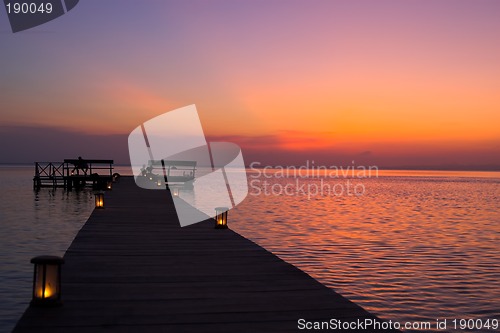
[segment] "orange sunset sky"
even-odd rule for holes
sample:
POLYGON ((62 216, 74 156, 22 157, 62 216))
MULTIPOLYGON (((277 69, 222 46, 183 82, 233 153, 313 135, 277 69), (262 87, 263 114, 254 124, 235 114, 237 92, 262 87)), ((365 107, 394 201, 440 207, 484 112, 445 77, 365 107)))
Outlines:
POLYGON ((5 11, 0 11, 0 46, 2 53, 0 68, 1 162, 29 162, 78 156, 113 158, 122 163, 128 163, 126 136, 139 124, 157 115, 185 105, 196 104, 207 136, 212 140, 234 141, 242 146, 246 162, 259 161, 265 164, 302 164, 308 159, 328 165, 358 163, 391 167, 443 167, 500 169, 500 1, 469 1, 157 1, 85 0, 63 17, 42 26, 15 34, 11 33, 5 11))

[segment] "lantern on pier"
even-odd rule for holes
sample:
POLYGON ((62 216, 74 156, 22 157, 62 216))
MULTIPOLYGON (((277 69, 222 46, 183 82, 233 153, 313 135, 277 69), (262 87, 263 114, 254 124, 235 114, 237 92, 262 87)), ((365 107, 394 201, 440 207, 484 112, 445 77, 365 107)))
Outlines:
POLYGON ((227 223, 227 216, 229 208, 225 207, 216 207, 215 209, 216 213, 215 222, 216 220, 215 227, 217 229, 226 229, 228 228, 227 223))
POLYGON ((108 190, 112 190, 112 187, 113 181, 111 180, 107 182, 106 189, 108 190))
POLYGON ((32 297, 31 306, 48 307, 58 306, 62 305, 61 298, 61 266, 64 262, 63 258, 55 256, 39 256, 30 260, 34 265, 33 292, 32 297))
POLYGON ((179 197, 179 191, 180 191, 179 187, 172 187, 171 189, 173 197, 179 197))
POLYGON ((96 193, 95 194, 95 208, 99 209, 103 209, 104 207, 104 193, 100 192, 96 193))

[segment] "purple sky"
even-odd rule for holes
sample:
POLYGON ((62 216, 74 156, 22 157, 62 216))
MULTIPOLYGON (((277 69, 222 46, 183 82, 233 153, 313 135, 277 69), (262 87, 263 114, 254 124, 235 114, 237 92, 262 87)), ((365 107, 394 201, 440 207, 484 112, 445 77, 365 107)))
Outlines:
POLYGON ((390 166, 480 168, 500 169, 500 19, 500 1, 488 0, 466 1, 310 1, 276 0, 178 1, 86 0, 80 2, 71 12, 47 24, 14 35, 10 30, 5 11, 0 9, 0 48, 2 52, 0 67, 0 163, 71 158, 80 155, 92 158, 113 158, 122 163, 128 162, 126 137, 136 126, 157 115, 182 106, 196 103, 206 135, 214 139, 235 141, 243 147, 247 163, 257 160, 270 164, 301 164, 305 159, 346 165, 354 158, 360 163, 390 166))

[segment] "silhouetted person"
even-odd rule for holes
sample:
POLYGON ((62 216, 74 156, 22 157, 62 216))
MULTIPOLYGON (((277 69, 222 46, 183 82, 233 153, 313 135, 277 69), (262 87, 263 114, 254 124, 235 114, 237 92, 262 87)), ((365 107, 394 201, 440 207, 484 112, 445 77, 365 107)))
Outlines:
POLYGON ((79 156, 77 162, 74 163, 75 166, 72 172, 72 173, 76 170, 80 169, 81 170, 86 174, 88 170, 88 166, 84 159, 83 161, 82 156, 79 156))

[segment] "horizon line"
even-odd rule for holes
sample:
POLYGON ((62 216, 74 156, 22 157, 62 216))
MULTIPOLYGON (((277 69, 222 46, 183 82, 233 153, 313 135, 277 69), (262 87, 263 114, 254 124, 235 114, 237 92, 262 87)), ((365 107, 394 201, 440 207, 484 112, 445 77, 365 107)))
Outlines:
MULTIPOLYGON (((452 171, 475 172, 481 171, 482 172, 500 172, 500 166, 494 165, 479 165, 475 166, 467 165, 438 165, 416 166, 406 165, 408 166, 380 166, 372 165, 368 167, 375 167, 380 171, 398 171, 396 170, 405 171, 452 171)), ((281 165, 277 164, 271 165, 265 165, 257 167, 250 167, 251 163, 245 166, 246 169, 282 168, 297 168, 304 167, 304 165, 281 165)), ((366 167, 362 165, 344 165, 332 166, 318 165, 311 168, 307 168, 307 170, 322 169, 331 170, 335 167, 340 168, 348 168, 353 167, 358 171, 357 167, 366 167)), ((37 161, 32 162, 0 162, 0 166, 5 166, 14 167, 18 166, 22 167, 33 166, 37 161)), ((112 166, 123 167, 131 167, 131 164, 116 163, 112 166)), ((51 161, 43 161, 47 163, 51 161)))

